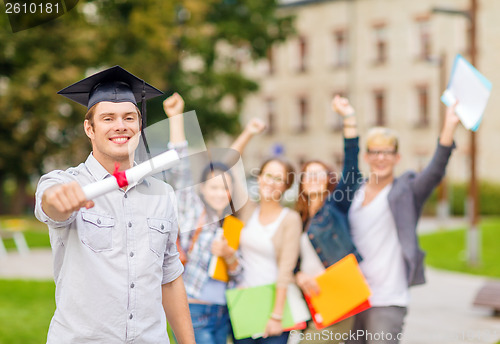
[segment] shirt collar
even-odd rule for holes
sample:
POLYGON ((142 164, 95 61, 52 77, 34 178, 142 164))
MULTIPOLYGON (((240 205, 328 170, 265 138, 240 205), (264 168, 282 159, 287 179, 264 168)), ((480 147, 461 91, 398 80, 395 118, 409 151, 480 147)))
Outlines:
MULTIPOLYGON (((97 159, 93 156, 92 151, 85 162, 85 166, 86 166, 90 173, 96 180, 97 181, 102 180, 112 175, 97 161, 97 159)), ((149 186, 151 184, 146 180, 148 179, 141 179, 140 181, 135 184, 129 185, 129 188, 131 188, 138 184, 145 183, 149 186)), ((133 166, 137 165, 136 161, 133 166)))

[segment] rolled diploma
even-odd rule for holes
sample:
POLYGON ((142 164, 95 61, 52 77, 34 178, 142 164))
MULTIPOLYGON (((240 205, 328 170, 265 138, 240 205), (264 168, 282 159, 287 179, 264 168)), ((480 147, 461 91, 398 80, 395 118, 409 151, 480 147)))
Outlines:
MULTIPOLYGON (((146 177, 160 172, 169 168, 171 163, 179 160, 179 156, 175 150, 170 150, 155 157, 129 169, 125 171, 126 178, 129 185, 134 183, 146 177)), ((119 187, 118 183, 115 177, 107 178, 87 185, 82 188, 87 200, 91 200, 103 195, 111 191, 118 189, 119 187)))

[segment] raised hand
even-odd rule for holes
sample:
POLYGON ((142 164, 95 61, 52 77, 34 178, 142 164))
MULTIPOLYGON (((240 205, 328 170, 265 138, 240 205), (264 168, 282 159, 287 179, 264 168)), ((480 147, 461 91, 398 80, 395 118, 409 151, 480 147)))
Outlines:
POLYGON ((346 98, 336 95, 332 101, 332 109, 339 114, 344 117, 354 114, 354 109, 349 102, 350 101, 346 98))
POLYGON ((266 126, 266 124, 261 120, 256 118, 252 118, 247 124, 242 132, 238 137, 233 143, 230 148, 237 151, 241 154, 250 140, 256 135, 262 133, 266 126))
POLYGON ((185 104, 183 98, 176 91, 174 94, 164 100, 163 105, 164 110, 167 115, 169 118, 183 113, 185 104))
POLYGON ((455 111, 458 104, 458 100, 451 106, 447 107, 446 111, 444 124, 441 132, 439 141, 441 145, 446 146, 451 146, 453 143, 453 139, 454 133, 460 121, 455 111))
POLYGON ((249 133, 253 135, 256 135, 261 133, 265 130, 266 126, 266 124, 261 120, 257 118, 252 118, 247 124, 245 128, 245 130, 249 133))
POLYGON ((447 107, 446 111, 445 120, 445 125, 452 125, 457 126, 460 121, 460 120, 456 113, 456 108, 458 104, 458 100, 451 106, 447 107))

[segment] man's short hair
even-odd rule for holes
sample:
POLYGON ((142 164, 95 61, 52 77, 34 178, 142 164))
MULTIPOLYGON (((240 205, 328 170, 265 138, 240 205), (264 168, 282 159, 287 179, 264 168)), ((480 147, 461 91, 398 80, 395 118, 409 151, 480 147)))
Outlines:
MULTIPOLYGON (((88 120, 92 128, 94 127, 94 115, 96 110, 95 110, 97 106, 100 103, 98 103, 94 105, 89 109, 88 110, 85 116, 85 120, 88 120)), ((138 107, 136 106, 135 107, 136 109, 138 114, 138 118, 141 128, 142 126, 141 113, 138 107)))
POLYGON ((367 149, 373 145, 389 145, 394 147, 396 153, 398 151, 398 137, 397 132, 393 130, 385 127, 374 127, 368 131, 367 138, 367 149))

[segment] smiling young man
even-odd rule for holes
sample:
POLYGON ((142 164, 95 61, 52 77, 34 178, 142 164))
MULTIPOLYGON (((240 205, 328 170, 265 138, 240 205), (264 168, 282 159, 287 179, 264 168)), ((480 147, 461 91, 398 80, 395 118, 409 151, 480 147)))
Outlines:
POLYGON ((78 166, 65 171, 57 170, 42 176, 37 187, 35 216, 48 225, 54 260, 54 278, 56 285, 56 309, 49 328, 47 343, 169 343, 166 327, 166 317, 172 327, 179 343, 195 343, 182 276, 183 268, 176 248, 177 226, 174 195, 170 186, 156 179, 148 177, 137 183, 111 192, 94 200, 87 200, 81 187, 106 178, 112 178, 117 165, 121 171, 132 167, 141 127, 141 116, 137 104, 162 93, 121 68, 116 66, 74 84, 58 93, 89 107, 84 123, 84 129, 92 144, 92 151, 86 161, 78 166))
POLYGON ((417 223, 426 200, 445 174, 445 169, 454 146, 453 136, 459 120, 455 113, 455 106, 447 108, 445 121, 433 159, 425 169, 419 173, 409 171, 398 177, 394 177, 394 170, 400 159, 397 136, 392 130, 385 128, 374 128, 367 134, 367 149, 365 160, 370 168, 370 175, 366 182, 356 193, 349 212, 349 221, 353 241, 363 259, 360 266, 372 291, 370 302, 373 307, 355 316, 355 323, 348 343, 399 343, 402 336, 404 320, 409 302, 409 287, 425 283, 423 262, 424 254, 419 246, 416 231, 417 223))

